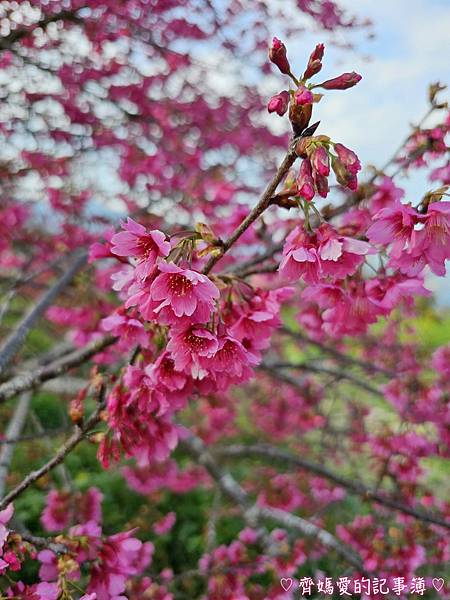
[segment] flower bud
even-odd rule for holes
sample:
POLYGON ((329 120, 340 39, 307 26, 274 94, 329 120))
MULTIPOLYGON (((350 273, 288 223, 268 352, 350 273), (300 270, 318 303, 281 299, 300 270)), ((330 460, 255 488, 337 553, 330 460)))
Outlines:
POLYGON ((322 67, 322 60, 324 53, 324 44, 317 44, 314 50, 311 54, 305 71, 302 79, 309 79, 320 71, 322 67))
POLYGON ((314 170, 316 172, 320 175, 326 177, 330 174, 330 166, 329 157, 327 152, 323 146, 319 146, 314 149, 311 155, 311 159, 314 170))
POLYGON ((334 148, 340 160, 345 166, 352 175, 356 175, 361 168, 361 164, 356 153, 339 143, 334 144, 334 148))
POLYGON ((270 61, 276 65, 282 73, 286 74, 290 74, 290 66, 289 62, 287 58, 286 49, 285 45, 277 38, 275 36, 272 41, 272 45, 269 49, 269 57, 270 61))
POLYGON ((333 156, 332 159, 332 168, 335 173, 337 181, 343 186, 348 188, 352 191, 356 191, 357 187, 357 179, 356 175, 351 173, 346 166, 342 163, 340 159, 333 156))
POLYGON ((326 81, 322 83, 318 86, 329 90, 344 90, 352 87, 356 85, 363 77, 355 72, 350 73, 344 73, 337 77, 326 81))
POLYGON ((283 116, 287 110, 289 105, 290 97, 289 92, 283 91, 278 94, 271 97, 268 104, 268 113, 276 112, 279 116, 283 116))
POLYGON ((310 201, 312 200, 315 194, 314 183, 312 176, 312 168, 311 163, 309 159, 304 159, 301 164, 298 177, 297 176, 298 195, 302 196, 305 200, 310 201))
POLYGON ((329 192, 329 188, 328 181, 327 177, 322 175, 316 171, 314 174, 314 180, 316 187, 317 191, 321 197, 326 198, 329 192))
POLYGON ((311 104, 313 101, 313 93, 308 89, 304 86, 300 86, 295 92, 294 95, 294 99, 296 104, 298 105, 302 105, 311 104))

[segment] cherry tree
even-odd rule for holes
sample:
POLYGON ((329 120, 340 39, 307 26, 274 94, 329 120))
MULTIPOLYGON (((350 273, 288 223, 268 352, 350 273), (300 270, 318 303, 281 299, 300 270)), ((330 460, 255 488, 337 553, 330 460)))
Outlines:
POLYGON ((446 140, 450 125, 442 84, 429 86, 429 110, 392 157, 363 174, 357 150, 327 136, 327 123, 314 120, 315 106, 333 92, 350 95, 362 76, 352 71, 321 77, 326 45, 319 43, 305 56, 289 56, 285 43, 270 34, 271 23, 286 22, 286 40, 299 33, 305 16, 334 44, 333 32, 370 26, 327 0, 301 0, 275 12, 271 2, 150 0, 55 2, 0 2, 2 185, 0 256, 1 291, 0 402, 5 424, 0 442, 0 587, 3 598, 107 600, 193 598, 226 599, 296 598, 295 576, 304 595, 346 591, 362 597, 422 593, 449 560, 450 505, 438 488, 444 483, 430 465, 449 458, 449 402, 450 346, 426 347, 414 331, 416 317, 432 306, 425 276, 443 277, 450 252, 450 170, 446 140), (394 177, 422 168, 431 186, 408 199, 394 177), (260 94, 260 78, 278 82, 270 99, 260 94), (266 120, 284 119, 286 134, 276 135, 266 120), (225 90, 221 72, 233 78, 225 90))

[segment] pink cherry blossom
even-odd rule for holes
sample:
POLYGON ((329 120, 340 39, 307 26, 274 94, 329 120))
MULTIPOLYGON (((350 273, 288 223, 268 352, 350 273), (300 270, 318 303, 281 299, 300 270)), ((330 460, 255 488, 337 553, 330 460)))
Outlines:
POLYGON ((138 277, 143 278, 148 277, 154 267, 156 262, 159 257, 167 257, 170 251, 170 243, 166 240, 166 236, 161 231, 157 230, 147 231, 145 227, 136 222, 129 217, 126 223, 122 223, 123 231, 112 236, 111 241, 111 252, 120 257, 129 257, 137 259, 136 273, 138 277))
POLYGON ((370 245, 366 242, 338 235, 328 224, 322 224, 315 234, 310 234, 299 227, 295 228, 287 238, 283 251, 283 259, 280 265, 280 273, 291 280, 302 277, 307 283, 316 283, 321 279, 329 277, 335 279, 342 279, 351 274, 360 266, 364 259, 364 255, 370 252, 370 245))
POLYGON ((392 244, 391 256, 395 258, 399 258, 405 248, 410 246, 413 234, 415 224, 419 221, 420 217, 414 209, 397 201, 390 207, 382 209, 374 215, 374 222, 369 228, 367 232, 367 236, 370 242, 385 245, 392 244))
POLYGON ((167 350, 174 362, 176 371, 182 371, 186 370, 194 379, 201 379, 206 376, 207 372, 203 367, 203 359, 212 357, 218 351, 218 341, 216 336, 207 329, 196 324, 171 330, 171 335, 167 346, 167 350))
POLYGON ((422 220, 424 228, 414 232, 412 244, 417 247, 417 252, 422 254, 424 260, 435 274, 441 276, 445 276, 445 261, 450 258, 450 202, 442 202, 429 203, 426 214, 422 220))
POLYGON ((150 288, 150 295, 153 301, 161 303, 153 309, 156 314, 161 313, 161 322, 175 322, 182 317, 188 317, 191 322, 200 323, 206 323, 209 319, 214 308, 215 301, 219 296, 219 291, 209 278, 192 270, 183 269, 172 263, 162 263, 158 266, 160 273, 153 281, 150 288))
POLYGON ((281 275, 291 281, 302 278, 309 283, 315 283, 319 281, 320 271, 320 260, 314 243, 314 239, 302 227, 297 227, 287 236, 285 244, 283 248, 283 258, 280 264, 279 269, 281 275))

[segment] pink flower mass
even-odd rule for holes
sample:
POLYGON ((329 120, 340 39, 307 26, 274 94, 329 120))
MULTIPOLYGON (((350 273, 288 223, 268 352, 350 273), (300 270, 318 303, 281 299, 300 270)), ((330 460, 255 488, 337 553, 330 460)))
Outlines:
POLYGON ((362 263, 365 257, 371 250, 370 245, 366 242, 338 235, 329 225, 323 225, 318 228, 316 233, 312 235, 299 227, 293 230, 286 239, 286 243, 283 249, 283 259, 280 265, 280 274, 291 281, 302 278, 308 283, 316 283, 324 279, 343 279, 347 276, 353 274, 362 263))
POLYGON ((450 10, 437 0, 409 2, 407 19, 400 7, 382 6, 329 0, 286 2, 227 0, 39 0, 24 3, 0 0, 1 174, 0 235, 0 600, 287 600, 348 595, 366 600, 449 597, 450 515, 448 468, 450 457, 450 350, 446 268, 450 257, 449 142, 450 120, 448 92, 435 73, 444 62, 440 37, 450 10), (420 61, 402 40, 407 26, 409 42, 421 20, 420 61), (434 79, 412 91, 411 78, 426 69, 434 79), (329 49, 318 39, 305 54, 304 41, 319 33, 331 42, 329 49), (426 101, 425 116, 413 114, 426 101), (360 60, 373 52, 374 62, 360 60))

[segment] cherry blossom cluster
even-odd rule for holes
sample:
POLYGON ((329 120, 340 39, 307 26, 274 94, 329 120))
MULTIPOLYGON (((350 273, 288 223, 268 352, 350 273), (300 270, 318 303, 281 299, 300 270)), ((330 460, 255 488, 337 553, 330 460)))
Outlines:
POLYGON ((168 240, 160 230, 149 230, 129 218, 120 231, 110 238, 108 250, 101 251, 95 245, 92 257, 113 256, 132 262, 114 274, 114 286, 125 303, 118 313, 103 320, 103 328, 119 338, 121 347, 130 350, 138 344, 145 362, 127 367, 119 383, 115 386, 108 399, 108 414, 113 433, 104 440, 100 449, 101 460, 107 465, 110 456, 118 457, 120 449, 135 457, 140 466, 148 465, 152 460, 165 460, 178 443, 178 431, 171 418, 174 412, 184 408, 189 397, 195 392, 226 391, 230 385, 244 382, 250 378, 263 350, 268 347, 272 333, 279 324, 280 305, 293 291, 286 287, 270 291, 247 288, 233 278, 213 279, 190 267, 188 254, 194 252, 195 240, 184 238, 178 243, 168 240), (163 346, 159 354, 154 351, 163 346))

